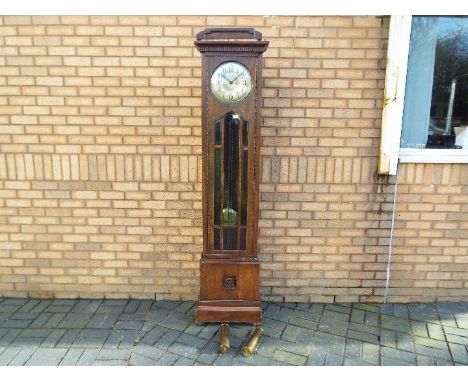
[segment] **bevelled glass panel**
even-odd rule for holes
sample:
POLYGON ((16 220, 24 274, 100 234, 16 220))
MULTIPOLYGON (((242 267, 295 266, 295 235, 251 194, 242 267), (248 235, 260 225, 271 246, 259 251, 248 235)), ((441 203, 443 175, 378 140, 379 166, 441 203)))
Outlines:
POLYGON ((238 233, 237 227, 223 227, 223 249, 226 250, 236 250, 237 248, 237 231, 238 233))
POLYGON ((240 250, 245 250, 246 248, 246 227, 242 226, 241 228, 240 235, 240 250))
POLYGON ((221 143, 221 125, 222 121, 220 119, 215 121, 215 145, 220 145, 221 143))
POLYGON ((241 198, 241 224, 246 226, 247 222, 247 211, 248 189, 248 151, 249 150, 245 149, 241 151, 243 156, 242 161, 242 178, 241 185, 242 183, 241 198))
POLYGON ((223 213, 223 225, 237 225, 238 208, 237 203, 239 168, 239 127, 240 117, 236 114, 227 113, 224 118, 224 190, 223 213))
POLYGON ((243 124, 242 133, 242 145, 244 149, 248 148, 248 122, 244 120, 243 124))
POLYGON ((222 150, 219 148, 215 148, 214 151, 214 225, 220 225, 221 209, 221 167, 222 163, 221 156, 222 150))
POLYGON ((220 250, 220 227, 216 227, 215 225, 214 230, 214 249, 216 250, 220 250))

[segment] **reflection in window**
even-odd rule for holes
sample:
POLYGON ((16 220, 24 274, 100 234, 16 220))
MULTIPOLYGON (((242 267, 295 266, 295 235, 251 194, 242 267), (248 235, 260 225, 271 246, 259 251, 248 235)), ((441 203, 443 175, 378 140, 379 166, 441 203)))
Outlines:
POLYGON ((468 149, 468 17, 413 17, 410 45, 404 115, 401 148, 461 148, 468 149))
POLYGON ((248 123, 237 114, 231 112, 225 114, 222 118, 215 121, 214 126, 214 221, 214 250, 246 250, 246 244, 247 207, 248 189, 248 123))

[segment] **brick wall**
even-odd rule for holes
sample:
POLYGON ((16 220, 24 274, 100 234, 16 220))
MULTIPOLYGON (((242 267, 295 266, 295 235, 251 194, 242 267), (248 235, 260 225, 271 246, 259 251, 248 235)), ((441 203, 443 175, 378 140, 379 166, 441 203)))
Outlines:
POLYGON ((394 301, 435 300, 466 300, 468 295, 468 165, 459 165, 406 164, 401 166, 399 179, 397 203, 397 221, 395 231, 391 288, 391 295, 394 301))
MULTIPOLYGON (((193 45, 195 33, 209 26, 246 26, 258 28, 271 43, 264 60, 264 97, 260 227, 261 289, 263 299, 282 301, 383 301, 395 178, 377 177, 376 173, 384 79, 388 18, 364 17, 292 17, 60 16, 0 17, 0 294, 5 296, 188 299, 196 299, 198 292, 198 260, 201 252, 200 57, 193 45)), ((389 294, 391 301, 467 299, 468 250, 467 167, 460 165, 401 165, 398 190, 397 217, 389 294)))

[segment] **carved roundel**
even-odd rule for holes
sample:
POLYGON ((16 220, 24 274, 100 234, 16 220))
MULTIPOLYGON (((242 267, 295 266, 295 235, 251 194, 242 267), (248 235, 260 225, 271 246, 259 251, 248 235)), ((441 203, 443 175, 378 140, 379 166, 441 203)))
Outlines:
POLYGON ((227 275, 223 276, 223 280, 222 285, 223 289, 225 289, 229 290, 236 289, 236 276, 225 276, 227 275))

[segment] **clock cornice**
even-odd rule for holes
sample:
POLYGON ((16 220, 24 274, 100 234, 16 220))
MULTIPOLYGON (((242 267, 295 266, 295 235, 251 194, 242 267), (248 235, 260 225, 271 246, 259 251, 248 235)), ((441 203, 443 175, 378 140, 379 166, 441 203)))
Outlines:
POLYGON ((262 34, 253 28, 207 28, 197 34, 197 39, 194 43, 196 47, 201 53, 210 52, 230 52, 234 53, 241 52, 248 52, 261 53, 265 52, 269 44, 269 41, 262 41, 262 34))
POLYGON ((198 51, 202 53, 209 52, 250 52, 261 53, 265 52, 268 46, 269 42, 267 41, 236 41, 228 40, 224 41, 220 40, 215 41, 209 40, 211 41, 198 41, 194 43, 198 51))

